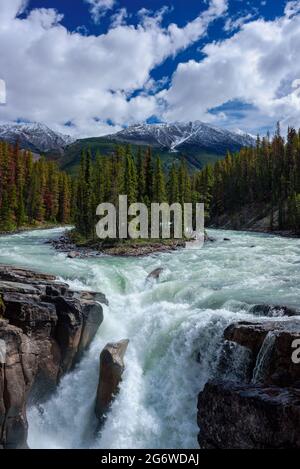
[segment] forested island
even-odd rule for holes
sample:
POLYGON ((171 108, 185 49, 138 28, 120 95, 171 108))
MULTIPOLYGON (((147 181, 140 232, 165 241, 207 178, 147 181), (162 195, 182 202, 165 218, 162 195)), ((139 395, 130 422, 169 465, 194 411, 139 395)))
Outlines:
POLYGON ((153 202, 181 203, 179 204, 201 202, 205 204, 206 224, 237 229, 245 228, 271 232, 279 230, 298 234, 300 230, 300 132, 290 127, 286 140, 282 137, 278 126, 274 137, 257 138, 256 146, 244 149, 234 154, 228 153, 226 157, 200 171, 190 173, 183 156, 180 164, 173 164, 168 170, 164 169, 161 159, 153 155, 150 147, 145 151, 139 150, 136 156, 129 145, 117 145, 114 152, 109 157, 98 154, 94 160, 89 151, 83 153, 77 175, 72 177, 59 169, 55 162, 44 158, 34 158, 31 153, 20 149, 17 142, 14 146, 0 141, 0 230, 4 233, 28 227, 72 224, 76 225, 73 237, 81 243, 90 242, 96 239, 95 226, 97 222, 96 207, 103 202, 110 202, 117 205, 119 195, 127 193, 129 205, 135 202, 143 202, 148 206, 153 202), (263 223, 255 223, 263 219, 263 223))

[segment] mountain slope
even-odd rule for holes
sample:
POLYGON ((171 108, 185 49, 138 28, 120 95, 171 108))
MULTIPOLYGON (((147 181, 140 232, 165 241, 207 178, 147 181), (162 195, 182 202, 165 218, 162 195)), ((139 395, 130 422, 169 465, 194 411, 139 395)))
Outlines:
POLYGON ((32 151, 35 153, 47 153, 53 151, 60 153, 63 153, 65 147, 75 141, 69 136, 55 132, 45 125, 38 123, 27 123, 25 124, 0 124, 0 139, 12 144, 18 141, 21 148, 32 151))
MULTIPOLYGON (((57 158, 61 167, 68 172, 73 173, 76 168, 79 164, 82 152, 90 150, 93 158, 97 153, 104 156, 112 155, 115 150, 116 145, 125 144, 129 142, 118 140, 112 140, 105 137, 100 137, 98 138, 93 138, 78 140, 74 143, 66 148, 63 155, 56 155, 51 152, 51 156, 57 158)), ((161 157, 164 168, 170 168, 173 162, 180 163, 181 159, 185 159, 190 170, 194 171, 203 167, 207 164, 215 162, 219 159, 224 157, 226 153, 222 154, 216 153, 203 150, 181 154, 181 152, 172 152, 162 147, 152 146, 153 154, 154 158, 159 156, 161 157)), ((149 144, 146 145, 130 143, 132 149, 133 155, 137 154, 139 148, 141 148, 143 152, 149 147, 149 144)))
POLYGON ((188 166, 191 171, 200 169, 209 163, 213 163, 219 159, 225 156, 227 151, 235 152, 239 150, 243 147, 248 147, 254 145, 255 141, 251 136, 243 134, 235 133, 212 126, 211 126, 198 121, 189 123, 161 124, 144 124, 132 126, 115 134, 104 137, 85 139, 79 140, 66 148, 62 162, 62 167, 71 172, 78 165, 80 153, 84 150, 90 149, 94 157, 97 152, 104 155, 108 155, 112 153, 116 144, 124 144, 128 143, 132 145, 133 152, 136 153, 139 146, 144 149, 150 145, 153 149, 153 154, 162 158, 164 167, 170 167, 173 162, 179 162, 183 156, 187 162, 188 166))

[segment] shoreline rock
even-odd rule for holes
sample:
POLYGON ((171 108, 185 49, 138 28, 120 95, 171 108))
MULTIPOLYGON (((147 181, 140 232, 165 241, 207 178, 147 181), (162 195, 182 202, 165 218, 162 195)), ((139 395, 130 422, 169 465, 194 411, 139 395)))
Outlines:
POLYGON ((0 296, 1 300, 0 331, 1 346, 5 349, 1 355, 3 363, 0 363, 0 447, 9 448, 27 448, 27 429, 26 408, 28 402, 42 402, 55 390, 62 376, 76 365, 93 340, 103 320, 103 309, 100 303, 108 304, 103 294, 95 292, 73 292, 68 285, 57 281, 55 276, 40 273, 24 269, 0 265, 0 296))

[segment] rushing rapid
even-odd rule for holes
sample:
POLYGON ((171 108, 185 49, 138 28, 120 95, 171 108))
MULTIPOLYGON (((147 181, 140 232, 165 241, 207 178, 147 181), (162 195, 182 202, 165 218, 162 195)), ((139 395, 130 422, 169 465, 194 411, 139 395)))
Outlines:
MULTIPOLYGON (((91 347, 75 370, 63 378, 56 393, 46 403, 29 408, 29 447, 34 448, 196 448, 198 428, 196 420, 197 396, 207 381, 218 373, 217 364, 224 328, 233 321, 258 319, 250 313, 252 305, 267 303, 298 307, 300 264, 300 241, 265 235, 219 231, 211 231, 217 242, 208 244, 202 249, 188 249, 141 258, 121 258, 102 256, 96 258, 68 259, 65 254, 56 252, 45 240, 60 235, 62 230, 35 231, 0 238, 0 262, 31 268, 55 274, 75 288, 100 291, 106 294, 110 304, 104 311, 105 318, 91 347), (120 390, 101 432, 95 432, 94 404, 99 372, 99 354, 106 343, 127 338, 131 340, 125 357, 126 368, 120 390), (159 281, 146 282, 147 275, 158 266, 164 269, 159 281), (231 241, 223 241, 226 236, 231 241)), ((259 381, 260 370, 258 366, 255 378, 259 381)))

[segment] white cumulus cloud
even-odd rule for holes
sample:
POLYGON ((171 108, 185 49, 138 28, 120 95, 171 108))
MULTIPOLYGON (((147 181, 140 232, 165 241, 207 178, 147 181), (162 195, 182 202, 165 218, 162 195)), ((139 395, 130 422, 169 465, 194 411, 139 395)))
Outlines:
POLYGON ((299 47, 300 41, 300 16, 297 12, 296 7, 299 2, 289 2, 286 8, 284 16, 273 21, 268 21, 261 19, 244 24, 241 30, 228 39, 219 42, 207 44, 202 51, 205 55, 204 59, 199 61, 191 60, 186 63, 179 64, 174 74, 169 89, 160 92, 160 98, 164 99, 165 107, 164 118, 168 120, 184 120, 201 119, 218 123, 229 126, 238 124, 233 120, 228 119, 225 112, 210 114, 209 109, 221 107, 225 103, 238 101, 250 105, 242 122, 245 129, 255 131, 260 127, 275 125, 276 120, 282 120, 284 126, 291 125, 298 126, 300 122, 300 99, 298 86, 300 74, 299 47))
POLYGON ((91 15, 96 24, 105 13, 113 8, 116 2, 115 0, 83 0, 90 5, 90 9, 91 15))
POLYGON ((0 0, 0 16, 1 22, 3 25, 10 20, 16 17, 17 15, 23 13, 27 5, 29 0, 0 0))
POLYGON ((294 15, 299 13, 300 11, 300 1, 298 0, 294 0, 292 1, 288 1, 285 7, 285 14, 287 17, 291 17, 294 15))
MULTIPOLYGON (((27 16, 19 18, 17 14, 24 10, 26 2, 19 0, 0 0, 0 16, 6 19, 0 22, 0 76, 7 82, 7 105, 0 108, 0 121, 13 121, 17 119, 42 122, 57 130, 81 136, 99 135, 113 131, 108 123, 113 122, 115 131, 123 125, 143 121, 152 115, 160 113, 161 105, 160 97, 155 95, 156 84, 151 81, 151 71, 164 62, 168 57, 173 56, 205 35, 210 24, 226 12, 227 4, 226 0, 211 0, 206 9, 196 18, 182 27, 172 23, 167 27, 161 26, 161 15, 153 15, 153 20, 148 20, 136 26, 124 23, 124 10, 122 20, 116 21, 108 32, 97 36, 68 31, 61 23, 62 15, 54 9, 36 9, 28 12, 27 16)), ((101 2, 93 2, 99 6, 101 2)))

